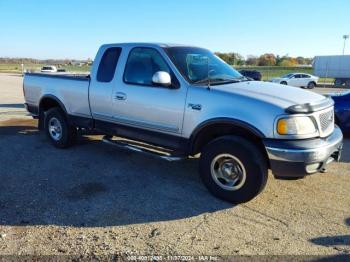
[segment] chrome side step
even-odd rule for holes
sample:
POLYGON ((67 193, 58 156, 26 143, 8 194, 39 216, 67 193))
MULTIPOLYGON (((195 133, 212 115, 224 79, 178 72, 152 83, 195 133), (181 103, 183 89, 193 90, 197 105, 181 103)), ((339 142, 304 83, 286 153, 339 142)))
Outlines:
POLYGON ((178 161, 183 160, 188 158, 187 156, 183 155, 179 155, 174 152, 168 151, 163 150, 160 148, 149 146, 149 148, 147 144, 143 144, 127 140, 113 140, 113 138, 109 136, 103 136, 102 141, 108 144, 119 147, 119 148, 128 150, 141 153, 158 158, 169 161, 178 161))

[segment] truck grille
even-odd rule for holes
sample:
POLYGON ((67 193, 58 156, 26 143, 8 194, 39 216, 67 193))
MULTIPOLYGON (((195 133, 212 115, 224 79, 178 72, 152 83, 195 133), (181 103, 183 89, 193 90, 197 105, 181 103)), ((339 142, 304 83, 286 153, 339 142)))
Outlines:
POLYGON ((334 128, 334 113, 333 106, 331 109, 325 112, 320 113, 319 116, 319 127, 322 134, 324 136, 328 135, 333 132, 334 128))

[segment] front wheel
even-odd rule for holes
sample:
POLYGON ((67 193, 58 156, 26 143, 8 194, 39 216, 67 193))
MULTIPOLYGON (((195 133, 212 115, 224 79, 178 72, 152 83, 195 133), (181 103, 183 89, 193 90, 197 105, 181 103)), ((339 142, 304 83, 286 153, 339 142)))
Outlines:
POLYGON ((287 85, 287 82, 285 81, 283 81, 279 84, 286 85, 287 85))
POLYGON ((243 138, 235 136, 226 136, 214 140, 205 146, 201 154, 200 163, 200 174, 203 182, 210 192, 215 196, 226 201, 236 204, 243 203, 249 201, 258 195, 264 188, 266 184, 268 175, 268 169, 266 161, 259 149, 250 142, 243 138))
POLYGON ((68 147, 72 145, 76 137, 77 133, 77 129, 69 124, 66 118, 64 113, 61 109, 57 108, 52 108, 45 113, 45 131, 47 136, 54 146, 60 148, 64 148, 68 147))

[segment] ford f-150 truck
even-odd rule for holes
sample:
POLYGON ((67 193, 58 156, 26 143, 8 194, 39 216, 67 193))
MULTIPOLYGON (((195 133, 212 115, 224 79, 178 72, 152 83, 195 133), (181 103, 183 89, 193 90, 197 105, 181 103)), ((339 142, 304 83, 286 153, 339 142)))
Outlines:
POLYGON ((94 129, 105 134, 103 141, 124 148, 157 156, 166 160, 178 160, 200 155, 199 166, 200 175, 206 187, 216 196, 232 203, 242 203, 250 200, 259 194, 266 185, 269 168, 276 178, 300 178, 310 174, 324 171, 328 163, 339 159, 342 145, 342 133, 334 123, 333 100, 322 95, 292 87, 271 83, 250 81, 208 50, 189 46, 145 43, 106 44, 100 48, 94 61, 90 75, 82 76, 33 73, 26 73, 24 77, 24 92, 26 109, 35 117, 39 119, 39 128, 45 131, 49 139, 57 148, 66 148, 73 143, 78 130, 94 129))

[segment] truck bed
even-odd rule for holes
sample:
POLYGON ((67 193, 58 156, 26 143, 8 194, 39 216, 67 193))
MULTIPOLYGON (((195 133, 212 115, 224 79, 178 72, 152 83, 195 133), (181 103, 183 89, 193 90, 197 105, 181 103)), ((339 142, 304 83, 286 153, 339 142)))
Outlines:
POLYGON ((90 78, 90 74, 88 73, 84 74, 82 73, 78 74, 70 73, 63 72, 63 73, 58 72, 56 73, 44 73, 39 72, 35 73, 25 73, 25 75, 28 75, 42 77, 48 77, 59 78, 75 80, 84 80, 88 81, 90 78))
POLYGON ((24 93, 27 106, 33 108, 39 108, 40 104, 45 98, 49 97, 63 103, 67 114, 74 116, 91 117, 89 102, 89 95, 90 75, 88 74, 51 73, 26 73, 24 76, 24 93))

